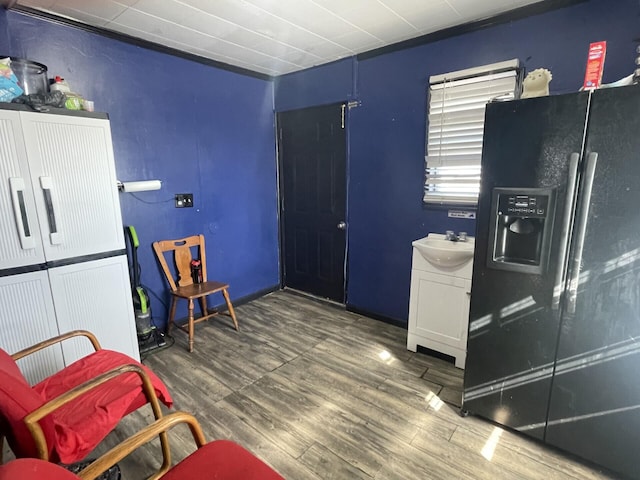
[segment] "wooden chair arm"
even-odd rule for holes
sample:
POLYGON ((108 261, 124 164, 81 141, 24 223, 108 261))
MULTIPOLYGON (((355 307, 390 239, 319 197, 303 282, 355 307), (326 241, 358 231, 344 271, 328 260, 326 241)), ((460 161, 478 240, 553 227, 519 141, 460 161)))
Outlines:
POLYGON ((151 406, 156 419, 162 418, 162 414, 157 396, 151 381, 146 373, 139 365, 133 364, 126 364, 106 372, 93 378, 50 400, 32 412, 25 416, 24 421, 34 440, 39 458, 49 461, 47 443, 42 428, 38 422, 43 418, 74 399, 96 387, 120 375, 131 372, 139 375, 142 381, 142 387, 146 397, 151 406))
POLYGON ((34 353, 45 348, 68 339, 79 336, 83 336, 87 337, 96 351, 100 350, 101 347, 96 337, 91 332, 83 330, 75 330, 46 340, 22 350, 19 351, 11 355, 14 360, 19 360, 19 359, 34 353))
MULTIPOLYGON (((85 480, 92 480, 124 458, 141 446, 149 442, 162 433, 166 434, 168 430, 179 424, 186 423, 189 427, 195 442, 198 448, 204 446, 206 442, 201 428, 196 418, 185 412, 174 412, 162 418, 147 426, 105 453, 76 475, 85 480)), ((149 478, 149 480, 154 480, 159 478, 167 472, 161 468, 159 471, 149 478)))

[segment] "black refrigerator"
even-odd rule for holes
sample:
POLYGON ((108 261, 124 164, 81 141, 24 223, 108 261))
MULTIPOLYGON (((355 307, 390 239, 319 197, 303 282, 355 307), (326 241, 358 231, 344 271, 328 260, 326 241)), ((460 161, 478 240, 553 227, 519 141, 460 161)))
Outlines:
POLYGON ((478 205, 467 356, 462 410, 499 423, 631 478, 640 478, 640 257, 640 85, 490 104, 486 108, 480 199, 478 205))

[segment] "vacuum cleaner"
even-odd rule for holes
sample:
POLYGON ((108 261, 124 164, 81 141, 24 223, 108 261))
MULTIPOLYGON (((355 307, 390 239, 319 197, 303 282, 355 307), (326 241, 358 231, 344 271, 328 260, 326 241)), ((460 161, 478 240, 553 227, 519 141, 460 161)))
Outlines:
POLYGON ((124 227, 127 243, 127 247, 129 263, 129 269, 132 288, 132 296, 136 328, 140 354, 143 354, 166 345, 166 341, 163 334, 159 331, 153 323, 152 318, 149 297, 145 288, 141 283, 140 276, 141 270, 139 265, 137 252, 139 245, 138 235, 133 225, 124 227))

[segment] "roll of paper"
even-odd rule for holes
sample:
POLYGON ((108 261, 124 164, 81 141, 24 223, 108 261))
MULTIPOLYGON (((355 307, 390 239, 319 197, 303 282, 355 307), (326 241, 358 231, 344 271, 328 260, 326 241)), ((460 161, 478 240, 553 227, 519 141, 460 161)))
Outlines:
POLYGON ((161 187, 161 180, 149 180, 146 181, 122 182, 122 191, 127 192, 137 192, 144 191, 159 190, 161 187))

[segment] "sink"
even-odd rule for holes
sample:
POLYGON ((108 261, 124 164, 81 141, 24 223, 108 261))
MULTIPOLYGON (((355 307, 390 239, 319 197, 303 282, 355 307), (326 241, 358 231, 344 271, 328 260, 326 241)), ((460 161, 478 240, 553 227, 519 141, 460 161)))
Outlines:
POLYGON ((473 258, 474 251, 474 238, 469 236, 466 242, 456 242, 445 240, 445 236, 440 234, 430 234, 426 237, 415 241, 411 244, 420 252, 424 259, 436 266, 449 268, 461 266, 473 258))

